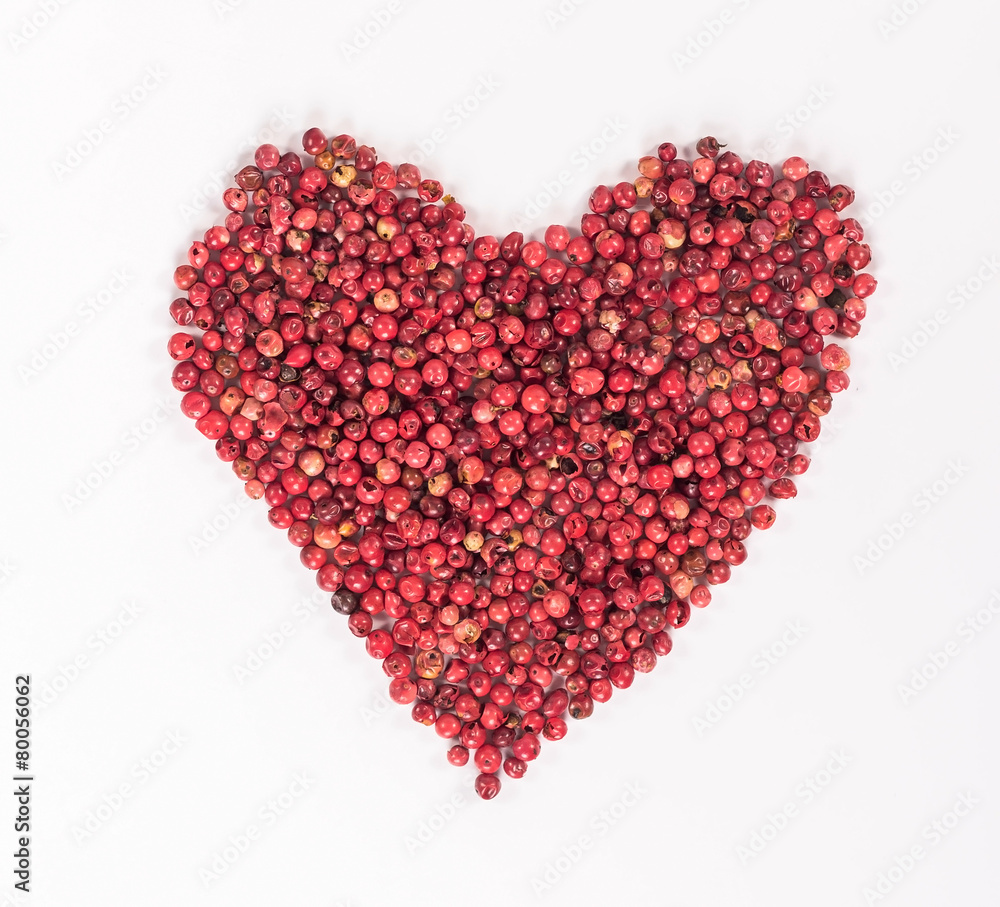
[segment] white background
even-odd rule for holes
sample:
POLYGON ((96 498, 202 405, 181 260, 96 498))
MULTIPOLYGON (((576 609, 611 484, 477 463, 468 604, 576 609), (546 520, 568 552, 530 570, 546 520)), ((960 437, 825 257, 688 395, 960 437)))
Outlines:
POLYGON ((726 905, 994 905, 1000 887, 996 704, 1000 611, 997 559, 997 342, 996 7, 968 2, 858 2, 564 3, 401 2, 388 14, 384 4, 73 0, 11 0, 0 15, 2 107, 3 461, 0 597, 0 772, 13 774, 13 676, 30 671, 33 684, 33 895, 12 893, 13 798, 0 800, 2 905, 374 905, 467 899, 480 903, 726 905), (264 503, 244 507, 240 484, 178 410, 166 352, 173 271, 193 239, 222 217, 221 190, 261 139, 291 148, 312 124, 373 144, 387 160, 416 159, 464 203, 478 232, 505 234, 518 219, 536 238, 550 221, 577 226, 593 184, 634 177, 634 160, 670 139, 690 153, 699 136, 713 134, 747 157, 763 148, 776 164, 793 152, 857 189, 880 284, 852 353, 851 389, 837 398, 797 500, 780 502, 777 526, 749 540, 750 559, 675 638, 674 652, 533 764, 488 804, 471 793, 472 770, 446 766, 443 742, 383 699, 387 679, 321 597, 284 536, 267 527, 264 503), (551 199, 544 187, 563 169, 573 178, 551 199), (934 677, 912 695, 904 690, 918 670, 934 677))

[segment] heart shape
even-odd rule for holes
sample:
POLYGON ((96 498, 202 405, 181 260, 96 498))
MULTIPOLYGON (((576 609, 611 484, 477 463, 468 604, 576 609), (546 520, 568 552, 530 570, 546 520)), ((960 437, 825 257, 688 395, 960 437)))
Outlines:
POLYGON ((390 679, 390 696, 449 741, 448 761, 463 766, 475 752, 479 796, 491 799, 500 789, 499 769, 518 779, 546 741, 566 735, 565 715, 582 719, 671 650, 671 636, 746 557, 745 538, 776 517, 766 498, 791 498, 810 461, 797 448, 816 438, 833 394, 847 388, 848 354, 830 335, 855 336, 877 282, 862 271, 871 257, 858 221, 839 216, 855 194, 793 156, 780 169, 740 158, 707 136, 689 163, 668 143, 639 161, 636 181, 595 188, 578 232, 550 225, 541 241, 475 235, 461 206, 410 163, 394 167, 346 134, 329 139, 315 127, 303 135, 305 157, 263 144, 224 195, 226 224, 209 228, 173 276, 182 292, 169 309, 182 330, 168 341, 182 408, 244 483, 249 497, 266 499, 271 524, 283 530, 390 679))

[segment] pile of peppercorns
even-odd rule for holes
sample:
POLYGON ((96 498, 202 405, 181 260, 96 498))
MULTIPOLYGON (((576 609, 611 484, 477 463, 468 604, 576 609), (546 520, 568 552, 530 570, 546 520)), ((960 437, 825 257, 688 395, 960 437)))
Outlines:
POLYGON ((447 760, 478 767, 477 792, 488 800, 500 790, 500 771, 519 779, 546 741, 566 735, 566 717, 583 718, 671 651, 671 636, 746 557, 745 539, 776 518, 765 498, 791 498, 810 461, 799 445, 816 439, 834 394, 848 387, 848 354, 833 338, 857 335, 876 281, 863 271, 871 257, 858 221, 840 216, 855 194, 793 156, 777 171, 702 139, 689 162, 668 142, 640 161, 636 180, 595 188, 578 232, 551 225, 541 241, 475 235, 462 206, 410 163, 394 167, 346 134, 329 139, 315 127, 303 135, 304 155, 263 144, 222 197, 229 214, 193 244, 173 279, 183 294, 169 308, 181 330, 168 341, 183 411, 245 484, 247 495, 267 501, 271 525, 282 530, 390 679, 389 696, 452 743, 447 760))

